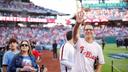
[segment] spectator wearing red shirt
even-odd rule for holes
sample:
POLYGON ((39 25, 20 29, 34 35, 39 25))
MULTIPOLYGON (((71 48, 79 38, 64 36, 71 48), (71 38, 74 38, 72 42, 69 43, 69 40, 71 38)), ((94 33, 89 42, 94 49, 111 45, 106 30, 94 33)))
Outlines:
POLYGON ((40 52, 35 49, 33 49, 32 52, 35 57, 37 60, 40 59, 41 54, 39 53, 40 52))

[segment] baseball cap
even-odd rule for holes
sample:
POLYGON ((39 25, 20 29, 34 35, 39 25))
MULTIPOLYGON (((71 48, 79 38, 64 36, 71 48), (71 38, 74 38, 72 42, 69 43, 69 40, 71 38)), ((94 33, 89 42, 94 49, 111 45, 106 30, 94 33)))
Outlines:
POLYGON ((85 29, 93 29, 93 26, 91 25, 87 25, 86 24, 85 29))

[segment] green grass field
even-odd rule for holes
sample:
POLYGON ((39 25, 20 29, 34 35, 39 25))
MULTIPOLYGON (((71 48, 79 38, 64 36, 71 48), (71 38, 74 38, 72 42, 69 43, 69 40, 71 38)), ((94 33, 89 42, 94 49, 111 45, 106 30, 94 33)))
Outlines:
POLYGON ((111 64, 113 63, 111 63, 113 59, 114 65, 115 67, 113 72, 128 72, 128 59, 114 59, 110 57, 109 58, 109 54, 116 53, 128 53, 128 50, 124 49, 126 48, 119 48, 121 47, 117 48, 116 45, 117 44, 106 44, 105 48, 103 52, 104 52, 105 62, 106 62, 103 67, 102 72, 112 72, 111 69, 111 64))

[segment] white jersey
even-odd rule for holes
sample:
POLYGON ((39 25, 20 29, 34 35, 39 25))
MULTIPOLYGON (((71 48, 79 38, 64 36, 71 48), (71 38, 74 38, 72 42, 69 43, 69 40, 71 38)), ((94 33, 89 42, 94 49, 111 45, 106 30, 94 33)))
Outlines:
POLYGON ((75 63, 74 67, 73 72, 94 72, 94 63, 96 58, 98 57, 99 59, 99 64, 104 64, 105 63, 104 58, 102 51, 102 50, 101 46, 97 43, 96 42, 90 43, 86 42, 85 39, 81 38, 79 38, 75 46, 76 50, 75 56, 76 54, 75 59, 75 63))
POLYGON ((68 41, 61 47, 60 52, 60 60, 61 72, 71 72, 72 68, 74 64, 74 57, 75 47, 74 49, 73 45, 71 45, 68 41))

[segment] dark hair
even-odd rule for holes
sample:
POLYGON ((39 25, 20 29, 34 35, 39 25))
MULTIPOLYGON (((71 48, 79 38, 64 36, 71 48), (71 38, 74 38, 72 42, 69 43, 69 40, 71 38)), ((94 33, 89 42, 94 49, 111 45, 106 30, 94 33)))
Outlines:
POLYGON ((71 40, 72 38, 72 31, 68 31, 66 34, 66 36, 67 40, 71 40))
POLYGON ((8 44, 10 44, 14 42, 14 43, 18 43, 16 39, 14 38, 10 38, 8 44))

